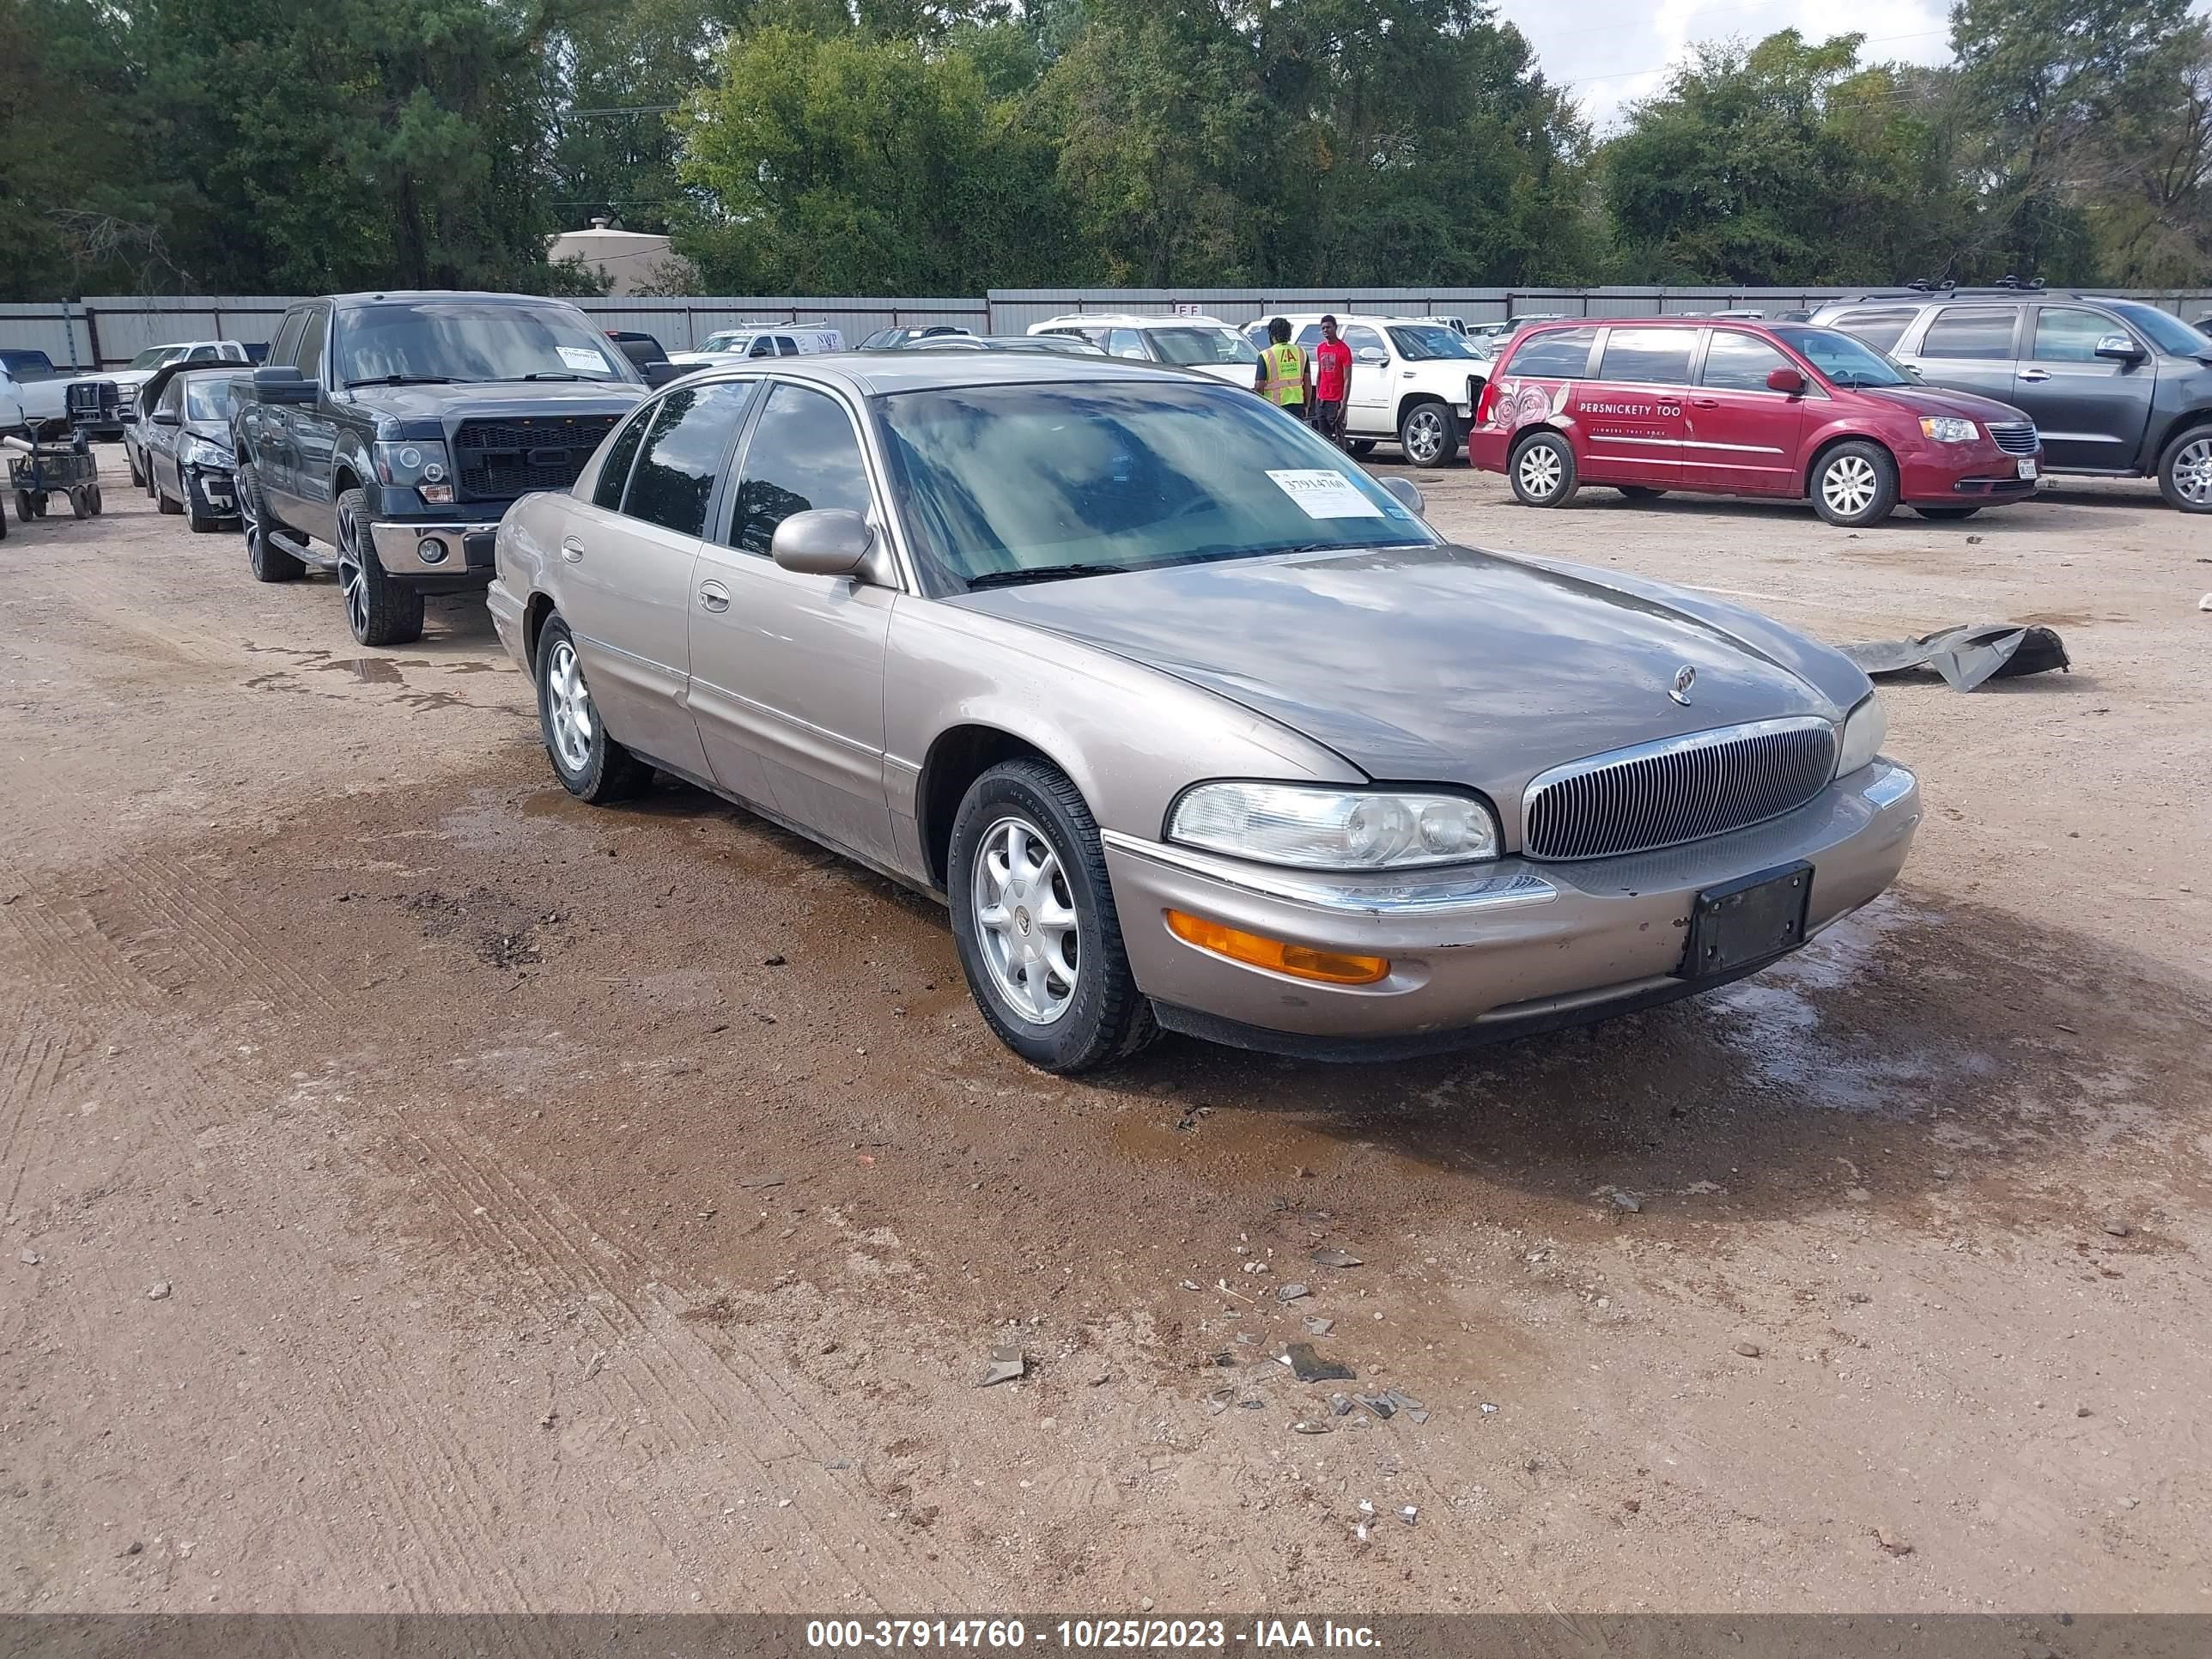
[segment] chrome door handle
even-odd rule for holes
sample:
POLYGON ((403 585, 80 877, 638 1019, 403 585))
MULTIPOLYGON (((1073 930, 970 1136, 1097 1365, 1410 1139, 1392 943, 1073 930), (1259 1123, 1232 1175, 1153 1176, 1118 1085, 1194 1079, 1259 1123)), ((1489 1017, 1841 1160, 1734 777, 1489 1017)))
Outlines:
POLYGON ((731 600, 727 590, 719 582, 710 580, 702 584, 699 591, 702 605, 708 611, 719 613, 728 610, 731 600))
POLYGON ((574 538, 567 538, 562 543, 562 556, 567 561, 572 562, 580 562, 584 556, 585 550, 583 544, 574 538))
POLYGON ((2023 380, 2031 381, 2043 381, 2051 379, 2049 372, 2039 369, 2031 369, 2021 372, 2019 378, 2023 380))
POLYGON ((1717 398, 1700 398, 1691 399, 1692 406, 1701 408, 1717 408, 1719 405, 1717 398))

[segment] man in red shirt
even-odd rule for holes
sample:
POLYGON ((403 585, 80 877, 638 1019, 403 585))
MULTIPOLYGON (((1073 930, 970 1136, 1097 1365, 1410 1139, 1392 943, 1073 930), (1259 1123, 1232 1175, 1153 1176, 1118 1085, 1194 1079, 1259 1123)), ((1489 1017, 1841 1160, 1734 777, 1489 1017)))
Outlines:
POLYGON ((1318 431, 1340 447, 1345 440, 1346 405, 1353 356, 1348 345, 1338 337, 1337 320, 1333 315, 1326 315, 1320 320, 1322 340, 1314 351, 1316 406, 1313 422, 1318 431))

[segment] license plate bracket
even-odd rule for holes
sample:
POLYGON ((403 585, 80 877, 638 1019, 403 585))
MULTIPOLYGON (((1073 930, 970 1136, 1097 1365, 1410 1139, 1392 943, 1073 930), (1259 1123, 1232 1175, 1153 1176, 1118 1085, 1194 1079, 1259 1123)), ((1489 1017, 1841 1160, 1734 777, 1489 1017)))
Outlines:
POLYGON ((2017 475, 2021 479, 2032 481, 2037 479, 2039 473, 2038 462, 2033 459, 2021 459, 2017 464, 2017 475))
POLYGON ((1802 861, 1765 870, 1699 892, 1693 908, 1686 951, 1676 976, 1693 980, 1735 973, 1793 950, 1803 943, 1814 872, 1811 862, 1802 861))

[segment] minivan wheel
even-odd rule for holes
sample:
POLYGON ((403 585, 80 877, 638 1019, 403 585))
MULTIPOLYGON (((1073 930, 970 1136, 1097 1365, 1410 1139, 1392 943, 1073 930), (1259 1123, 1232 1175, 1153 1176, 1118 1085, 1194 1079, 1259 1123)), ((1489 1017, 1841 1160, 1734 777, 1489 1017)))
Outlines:
POLYGON ((2183 512, 2199 513, 2212 511, 2212 429, 2198 428, 2183 433, 2168 444, 2160 459, 2157 472, 2161 494, 2169 505, 2183 512))
POLYGON ((350 631, 360 645, 380 647, 416 641, 423 632, 424 596, 419 588, 393 581, 383 570, 367 534, 365 492, 356 488, 340 493, 336 506, 338 575, 350 631))
POLYGON ((1081 794, 1064 775, 1042 760, 1006 762, 987 771, 968 789, 954 820, 948 857, 948 886, 955 942, 972 996, 998 1038, 1021 1057, 1045 1071, 1066 1074, 1091 1069, 1133 1054, 1157 1031, 1150 1003, 1138 988, 1127 962, 1096 823, 1081 794))
POLYGON ((1400 445, 1408 463, 1421 468, 1436 468, 1448 465, 1457 454, 1460 441, 1457 422, 1449 406, 1439 401, 1427 400, 1414 404, 1404 412, 1399 428, 1400 445))
POLYGON ((1825 453, 1813 471, 1811 495, 1815 508, 1828 523, 1846 527, 1862 527, 1887 519, 1898 505, 1899 483, 1896 464, 1884 449, 1866 441, 1842 443, 1825 453))
POLYGON ((1516 498, 1526 505, 1540 507, 1565 507, 1578 489, 1577 471, 1571 445, 1558 433, 1541 429, 1523 439, 1514 448, 1508 465, 1509 479, 1516 498))
POLYGON ((636 797, 650 786, 653 769, 608 734, 593 702, 568 626, 556 616, 548 620, 540 634, 535 667, 541 732, 547 754, 562 784, 572 795, 597 805, 636 797))

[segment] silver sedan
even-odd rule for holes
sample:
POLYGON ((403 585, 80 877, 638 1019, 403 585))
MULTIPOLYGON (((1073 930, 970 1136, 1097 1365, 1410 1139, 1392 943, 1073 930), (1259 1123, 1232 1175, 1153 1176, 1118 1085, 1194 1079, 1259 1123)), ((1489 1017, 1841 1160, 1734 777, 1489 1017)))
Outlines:
POLYGON ((1267 1050, 1354 1059, 1435 1050, 1574 1023, 1703 990, 1759 969, 1879 894, 1899 872, 1921 813, 1912 773, 1880 755, 1884 716, 1865 677, 1843 656, 1765 617, 1696 592, 1449 544, 1426 526, 1410 485, 1379 483, 1305 427, 1244 392, 1139 365, 986 352, 822 356, 709 371, 662 391, 611 434, 571 492, 520 500, 499 528, 490 608, 507 648, 535 682, 548 757, 568 791, 604 804, 645 789, 656 771, 692 781, 946 902, 970 991, 996 1033, 1037 1066, 1074 1072, 1124 1056, 1163 1027, 1267 1050))

